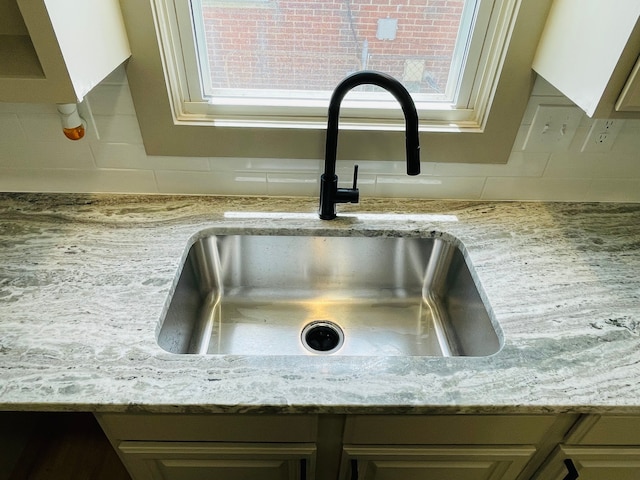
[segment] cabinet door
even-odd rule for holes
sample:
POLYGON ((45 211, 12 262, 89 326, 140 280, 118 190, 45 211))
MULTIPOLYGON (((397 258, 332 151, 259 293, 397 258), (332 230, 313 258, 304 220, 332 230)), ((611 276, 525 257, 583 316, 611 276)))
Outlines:
POLYGON ((312 480, 315 466, 315 453, 316 449, 314 444, 225 444, 192 442, 122 442, 118 447, 122 458, 134 480, 312 480))
POLYGON ((640 112, 640 56, 631 74, 628 79, 622 92, 616 104, 616 110, 621 111, 627 111, 640 112))
POLYGON ((534 480, 563 480, 569 471, 563 462, 567 459, 571 459, 579 475, 579 480, 635 480, 640 479, 640 447, 577 447, 561 445, 554 453, 542 469, 535 475, 534 480))
POLYGON ((535 451, 533 446, 504 447, 371 447, 345 446, 343 459, 341 480, 415 480, 435 479, 442 480, 513 480, 518 476, 535 451))
POLYGON ((128 41, 118 0, 0 0, 0 102, 63 103, 74 103, 82 100, 87 93, 130 56, 128 41))
MULTIPOLYGON (((620 104, 616 103, 638 58, 640 41, 640 3, 636 0, 618 0, 614 2, 598 0, 554 0, 533 61, 533 69, 586 112, 589 117, 605 118, 619 111, 635 112, 632 96, 623 95, 620 104)), ((636 88, 630 82, 630 88, 636 88)))

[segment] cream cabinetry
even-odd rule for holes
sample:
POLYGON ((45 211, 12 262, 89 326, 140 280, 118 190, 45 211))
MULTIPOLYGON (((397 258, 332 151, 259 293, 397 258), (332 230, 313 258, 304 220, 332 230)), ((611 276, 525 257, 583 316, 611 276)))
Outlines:
POLYGON ((533 63, 534 70, 585 111, 589 116, 597 118, 617 117, 626 118, 640 118, 640 3, 636 0, 618 0, 614 2, 599 0, 554 0, 533 63))
POLYGON ((422 480, 433 477, 442 480, 528 480, 562 440, 578 418, 574 415, 257 415, 148 415, 98 414, 98 420, 134 480, 233 480, 238 479, 283 480, 313 479, 320 480, 422 480))
POLYGON ((345 453, 354 460, 349 464, 350 473, 340 478, 364 480, 422 480, 428 478, 454 480, 515 480, 536 450, 532 447, 442 447, 351 447, 345 447, 345 453))
POLYGON ((237 480, 255 479, 268 480, 304 480, 314 477, 307 474, 307 467, 314 453, 314 447, 310 445, 284 444, 227 444, 180 442, 128 442, 120 444, 120 450, 131 475, 136 479, 175 480, 208 480, 212 479, 237 480))
POLYGON ((282 480, 311 480, 315 478, 316 438, 317 417, 312 416, 230 415, 111 415, 97 415, 102 427, 134 480, 242 480, 247 479, 282 480))
POLYGON ((568 472, 566 461, 570 461, 577 473, 579 480, 635 480, 640 478, 640 417, 630 416, 603 416, 594 415, 583 417, 569 433, 563 442, 554 451, 534 478, 536 480, 562 480, 567 478, 568 472))
POLYGON ((74 103, 82 100, 87 93, 130 56, 130 51, 118 0, 0 0, 0 102, 74 103))
POLYGON ((525 470, 534 457, 545 454, 544 444, 553 440, 572 419, 560 420, 565 426, 558 426, 559 419, 554 416, 491 416, 449 416, 359 416, 349 417, 346 422, 340 480, 414 480, 429 478, 453 480, 515 480, 525 474, 525 470))

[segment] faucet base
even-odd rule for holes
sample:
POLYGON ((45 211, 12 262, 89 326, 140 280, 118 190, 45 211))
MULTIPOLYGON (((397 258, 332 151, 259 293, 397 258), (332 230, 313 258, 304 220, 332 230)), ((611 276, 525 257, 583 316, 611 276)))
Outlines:
POLYGON ((326 179, 326 175, 322 173, 320 180, 320 193, 319 216, 321 220, 331 220, 337 217, 334 197, 336 196, 338 179, 337 175, 333 175, 333 178, 329 180, 326 179))
POLYGON ((331 220, 336 218, 336 203, 359 203, 359 191, 356 187, 350 189, 337 187, 338 183, 338 176, 334 174, 332 179, 328 180, 323 173, 320 180, 320 194, 319 217, 324 220, 331 220))

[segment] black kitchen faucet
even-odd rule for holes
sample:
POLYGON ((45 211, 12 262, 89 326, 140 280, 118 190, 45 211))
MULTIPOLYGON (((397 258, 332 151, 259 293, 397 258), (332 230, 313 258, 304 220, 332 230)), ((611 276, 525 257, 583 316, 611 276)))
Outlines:
POLYGON ((330 220, 336 217, 336 203, 359 203, 359 192, 357 188, 357 177, 358 165, 354 169, 353 188, 338 188, 338 178, 336 174, 337 144, 340 106, 344 97, 351 89, 364 84, 372 84, 380 87, 391 93, 401 105, 405 119, 406 149, 407 175, 416 175, 420 174, 420 151, 418 129, 418 117, 415 105, 409 93, 399 81, 384 73, 373 71, 360 71, 347 76, 334 90, 329 104, 325 156, 325 167, 320 179, 320 196, 319 215, 321 219, 330 220))

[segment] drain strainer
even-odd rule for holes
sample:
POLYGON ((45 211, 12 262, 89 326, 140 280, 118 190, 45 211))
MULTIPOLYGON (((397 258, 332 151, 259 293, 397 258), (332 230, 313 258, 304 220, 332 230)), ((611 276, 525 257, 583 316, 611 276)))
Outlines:
POLYGON ((301 339, 304 346, 309 350, 316 353, 322 353, 327 354, 335 352, 343 345, 344 339, 344 334, 341 328, 336 324, 330 321, 322 320, 318 320, 307 324, 303 329, 301 333, 301 339))

